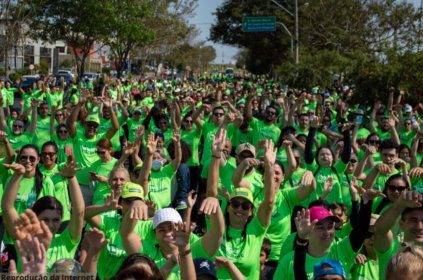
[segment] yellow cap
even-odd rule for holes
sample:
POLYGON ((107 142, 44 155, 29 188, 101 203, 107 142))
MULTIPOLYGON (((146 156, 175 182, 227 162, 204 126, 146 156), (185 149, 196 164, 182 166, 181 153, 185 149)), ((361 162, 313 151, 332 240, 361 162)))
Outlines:
POLYGON ((252 203, 254 203, 254 200, 253 195, 250 189, 246 188, 237 188, 235 189, 234 189, 230 196, 230 200, 237 197, 241 197, 246 199, 252 203))
POLYGON ((131 182, 127 182, 122 186, 121 193, 121 197, 124 198, 136 197, 139 198, 144 199, 144 193, 143 188, 139 185, 131 182))
POLYGON ((94 122, 98 124, 100 124, 100 122, 99 118, 93 115, 89 115, 85 120, 85 122, 94 122))

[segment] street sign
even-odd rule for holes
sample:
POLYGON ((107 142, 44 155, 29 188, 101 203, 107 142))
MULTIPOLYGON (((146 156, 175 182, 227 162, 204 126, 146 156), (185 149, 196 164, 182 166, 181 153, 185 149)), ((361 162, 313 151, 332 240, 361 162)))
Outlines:
POLYGON ((253 32, 272 31, 276 31, 276 18, 275 16, 272 16, 268 17, 243 17, 242 20, 242 31, 245 32, 253 32))
POLYGON ((186 70, 189 71, 191 70, 190 66, 186 66, 186 70))
POLYGON ((29 67, 30 70, 32 70, 36 67, 32 64, 30 64, 29 67))

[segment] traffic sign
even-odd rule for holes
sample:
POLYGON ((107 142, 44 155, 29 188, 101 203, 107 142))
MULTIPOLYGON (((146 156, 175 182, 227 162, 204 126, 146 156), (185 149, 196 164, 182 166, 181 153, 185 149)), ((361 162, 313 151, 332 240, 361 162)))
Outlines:
POLYGON ((189 71, 191 70, 190 66, 186 66, 186 70, 189 71))
POLYGON ((272 16, 268 17, 243 17, 242 20, 242 31, 245 32, 253 32, 272 31, 276 31, 276 18, 275 16, 272 16))
POLYGON ((32 70, 36 67, 32 64, 30 64, 29 67, 30 70, 32 70))

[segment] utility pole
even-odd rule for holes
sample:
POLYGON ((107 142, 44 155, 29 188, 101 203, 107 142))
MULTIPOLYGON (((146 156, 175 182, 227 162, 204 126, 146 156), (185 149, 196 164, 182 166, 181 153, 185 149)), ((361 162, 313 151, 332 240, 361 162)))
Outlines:
MULTIPOLYGON (((418 50, 419 53, 420 49, 420 42, 421 38, 422 24, 422 13, 420 16, 419 34, 418 50)), ((420 14, 421 13, 423 12, 423 0, 421 0, 420 14)))
POLYGON ((298 40, 298 0, 295 0, 295 12, 294 10, 295 16, 295 62, 297 65, 299 61, 299 57, 298 40))
POLYGON ((224 58, 224 52, 222 55, 222 72, 223 72, 224 58))

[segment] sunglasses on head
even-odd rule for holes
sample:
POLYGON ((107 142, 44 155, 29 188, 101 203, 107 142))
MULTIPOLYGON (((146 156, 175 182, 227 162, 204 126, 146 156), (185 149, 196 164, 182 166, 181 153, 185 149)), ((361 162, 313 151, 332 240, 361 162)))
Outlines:
POLYGON ((98 124, 90 122, 88 122, 87 125, 89 128, 97 128, 100 126, 98 124))
POLYGON ((249 202, 245 202, 241 203, 241 202, 234 200, 235 201, 231 201, 233 200, 229 201, 229 203, 233 209, 238 209, 241 205, 242 210, 246 211, 252 208, 252 204, 249 202))
POLYGON ((353 163, 357 163, 357 159, 350 159, 349 162, 353 163))
POLYGON ((57 153, 53 153, 43 152, 40 154, 44 157, 50 156, 48 157, 52 157, 57 153))
POLYGON ((400 186, 398 187, 393 185, 389 185, 388 188, 390 192, 395 192, 397 189, 399 193, 400 192, 401 192, 407 189, 408 188, 404 186, 400 186))
POLYGON ((369 143, 372 144, 380 144, 380 140, 369 140, 369 143))
POLYGON ((366 237, 364 238, 368 239, 372 238, 374 234, 373 232, 367 232, 366 235, 366 237))
POLYGON ((100 156, 101 155, 105 155, 106 152, 104 151, 96 151, 96 153, 100 156))
POLYGON ((268 111, 266 111, 267 114, 272 115, 276 115, 276 112, 268 111))
POLYGON ((219 117, 224 116, 224 113, 214 113, 214 116, 219 117))
POLYGON ((23 126, 15 125, 13 125, 13 128, 23 128, 23 126))
POLYGON ((21 156, 20 159, 21 162, 26 162, 28 160, 33 163, 34 162, 38 159, 34 156, 21 156))

